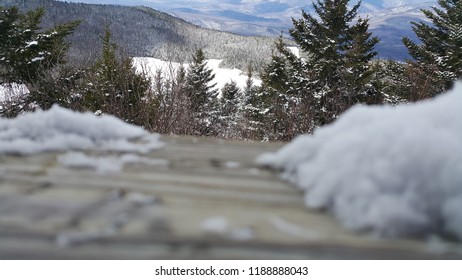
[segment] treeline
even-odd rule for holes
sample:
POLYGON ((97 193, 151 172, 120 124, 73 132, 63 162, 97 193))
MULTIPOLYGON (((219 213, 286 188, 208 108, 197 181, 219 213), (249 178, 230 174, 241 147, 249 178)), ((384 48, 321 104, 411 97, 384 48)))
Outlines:
POLYGON ((348 9, 348 0, 318 0, 314 5, 317 16, 302 12, 302 19, 294 20, 290 34, 301 51, 300 57, 291 51, 282 38, 276 41, 275 48, 260 74, 263 84, 257 87, 251 82, 256 70, 248 63, 248 82, 243 90, 233 82, 227 83, 220 93, 211 82, 214 74, 206 67, 204 50, 199 47, 192 53, 188 69, 180 68, 171 75, 164 75, 160 72, 153 76, 135 71, 131 58, 120 53, 112 40, 110 29, 106 27, 99 41, 101 52, 95 60, 85 67, 70 66, 64 62, 67 45, 64 39, 77 27, 78 22, 65 23, 43 31, 38 27, 44 11, 40 9, 23 14, 15 8, 2 9, 0 21, 0 83, 26 84, 31 92, 3 105, 0 114, 11 117, 28 110, 39 108, 46 109, 55 104, 76 110, 91 111, 97 114, 112 114, 126 121, 160 133, 199 135, 238 139, 275 140, 289 140, 302 133, 312 133, 316 128, 330 123, 354 104, 397 104, 431 98, 452 87, 454 81, 462 77, 462 2, 453 0, 439 0, 440 7, 422 11, 433 24, 413 23, 415 33, 423 43, 417 44, 406 38, 402 40, 415 60, 404 63, 378 60, 374 49, 379 40, 370 33, 368 19, 357 18, 360 3, 348 9))

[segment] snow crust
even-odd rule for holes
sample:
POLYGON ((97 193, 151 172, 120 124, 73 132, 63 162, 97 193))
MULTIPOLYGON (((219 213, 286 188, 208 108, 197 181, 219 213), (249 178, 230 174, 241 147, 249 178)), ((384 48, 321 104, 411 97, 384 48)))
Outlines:
POLYGON ((343 225, 350 229, 369 232, 375 235, 389 237, 426 237, 438 235, 462 240, 462 82, 458 82, 453 90, 429 101, 395 107, 388 106, 376 107, 356 106, 348 111, 332 125, 318 129, 314 136, 300 136, 277 152, 260 156, 257 160, 260 164, 283 170, 282 177, 304 190, 306 205, 311 208, 327 210, 337 217, 343 225))
POLYGON ((246 226, 242 227, 238 227, 232 226, 228 218, 221 216, 213 216, 204 220, 200 223, 200 227, 205 233, 216 237, 220 237, 236 241, 244 241, 251 240, 255 238, 255 234, 253 229, 246 226))
POLYGON ((102 174, 117 173, 123 170, 124 167, 129 164, 142 163, 147 165, 156 166, 167 166, 169 162, 163 159, 152 159, 144 157, 134 154, 125 154, 118 156, 89 156, 84 153, 80 152, 68 152, 68 153, 58 156, 58 162, 63 165, 68 167, 81 168, 87 168, 92 169, 102 174))
POLYGON ((65 109, 55 105, 49 111, 38 111, 22 115, 14 119, 0 119, 0 154, 11 154, 28 155, 42 152, 93 149, 105 151, 111 151, 141 153, 146 153, 162 146, 158 135, 152 135, 142 128, 128 124, 112 116, 104 116, 98 117, 91 113, 80 113, 65 109), (136 143, 130 140, 137 140, 136 143))

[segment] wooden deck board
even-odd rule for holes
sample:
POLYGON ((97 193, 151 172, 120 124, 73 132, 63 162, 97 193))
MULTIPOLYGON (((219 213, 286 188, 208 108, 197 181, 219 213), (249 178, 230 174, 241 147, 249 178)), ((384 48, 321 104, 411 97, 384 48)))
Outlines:
POLYGON ((248 259, 299 258, 322 259, 400 259, 404 258, 423 259, 462 259, 461 250, 436 252, 425 242, 413 240, 379 240, 346 231, 329 215, 304 208, 302 192, 279 180, 277 174, 257 167, 253 160, 262 153, 274 151, 281 147, 281 143, 256 143, 188 137, 163 137, 166 146, 145 156, 151 159, 163 159, 169 163, 162 165, 130 164, 120 173, 101 174, 93 170, 66 167, 57 162, 60 153, 48 153, 31 156, 1 156, 0 161, 0 258, 65 259, 178 259, 224 259, 231 258, 248 259), (217 219, 226 225, 208 227, 203 224, 217 219))

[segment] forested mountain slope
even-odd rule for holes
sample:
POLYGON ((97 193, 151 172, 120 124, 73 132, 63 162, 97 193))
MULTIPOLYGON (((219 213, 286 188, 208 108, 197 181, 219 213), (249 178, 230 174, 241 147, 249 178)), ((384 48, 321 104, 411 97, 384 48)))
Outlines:
POLYGON ((50 0, 0 0, 0 6, 6 6, 15 5, 24 10, 34 9, 40 7, 45 8, 46 12, 43 23, 44 27, 49 27, 55 24, 78 19, 83 21, 71 38, 70 58, 75 61, 81 61, 98 53, 100 46, 100 38, 106 25, 110 25, 110 29, 113 34, 114 41, 130 56, 152 56, 166 60, 183 61, 190 58, 192 52, 198 48, 203 48, 208 58, 224 59, 224 66, 244 69, 251 61, 256 68, 260 67, 269 56, 273 47, 274 38, 243 36, 201 28, 183 20, 147 7, 132 7, 112 5, 102 5, 62 2, 50 0))

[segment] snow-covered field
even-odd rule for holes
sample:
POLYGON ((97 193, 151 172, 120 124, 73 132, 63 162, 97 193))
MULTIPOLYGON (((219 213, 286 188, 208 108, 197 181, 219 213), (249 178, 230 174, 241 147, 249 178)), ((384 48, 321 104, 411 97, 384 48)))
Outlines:
POLYGON ((349 229, 371 232, 375 235, 397 237, 410 236, 429 237, 440 234, 453 236, 462 241, 462 109, 462 82, 458 82, 453 90, 432 100, 397 107, 385 106, 378 107, 356 106, 347 112, 332 125, 318 129, 314 136, 301 136, 274 154, 263 155, 258 160, 260 164, 283 170, 283 177, 305 191, 305 201, 308 208, 325 209, 333 214, 349 229))
MULTIPOLYGON (((175 75, 180 66, 180 63, 164 61, 160 59, 149 57, 134 57, 133 61, 136 68, 139 72, 148 74, 152 77, 154 77, 159 69, 162 72, 165 78, 171 78, 175 75)), ((216 83, 216 89, 222 90, 221 89, 227 82, 235 81, 242 90, 246 86, 247 76, 244 72, 238 69, 221 68, 220 65, 223 60, 213 59, 209 59, 207 63, 208 68, 212 70, 215 75, 215 78, 212 83, 216 83)), ((25 85, 12 84, 10 85, 0 85, 0 102, 8 100, 16 94, 27 94, 29 91, 25 85)), ((254 85, 259 86, 261 85, 261 80, 255 77, 253 79, 254 85)), ((290 48, 294 53, 298 52, 298 48, 290 48)), ((184 68, 188 69, 188 64, 183 64, 184 68)))
POLYGON ((25 85, 21 84, 11 83, 13 84, 0 84, 0 103, 10 101, 16 97, 19 96, 29 93, 29 91, 25 85))
MULTIPOLYGON (((156 58, 146 57, 135 57, 133 60, 135 66, 140 73, 145 73, 154 79, 158 70, 162 72, 164 78, 170 78, 175 77, 176 73, 180 66, 180 63, 170 62, 164 61, 156 58)), ((206 61, 208 68, 212 70, 215 75, 215 79, 211 82, 216 84, 215 89, 220 91, 226 83, 233 81, 242 89, 246 88, 247 76, 243 71, 236 69, 221 68, 220 64, 223 60, 211 59, 206 61)), ((30 93, 25 85, 13 83, 14 84, 0 85, 0 103, 10 101, 18 96, 30 93)), ((256 86, 260 86, 262 82, 259 78, 253 78, 253 84, 256 86)), ((186 70, 188 68, 188 64, 183 64, 186 70)))
MULTIPOLYGON (((167 62, 156 58, 146 57, 134 57, 134 64, 138 71, 146 73, 152 77, 154 77, 159 70, 162 72, 165 78, 171 78, 175 76, 177 70, 180 68, 181 64, 173 62, 167 62)), ((247 79, 247 74, 238 69, 229 69, 219 67, 222 60, 210 59, 207 63, 208 68, 212 70, 215 75, 215 79, 211 82, 216 84, 215 90, 221 90, 226 83, 233 81, 242 89, 245 87, 247 79)), ((261 80, 257 78, 253 78, 253 83, 256 87, 261 85, 261 80)), ((188 64, 183 64, 186 70, 188 68, 188 64)))

